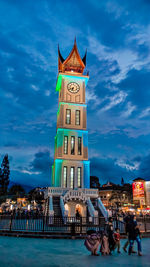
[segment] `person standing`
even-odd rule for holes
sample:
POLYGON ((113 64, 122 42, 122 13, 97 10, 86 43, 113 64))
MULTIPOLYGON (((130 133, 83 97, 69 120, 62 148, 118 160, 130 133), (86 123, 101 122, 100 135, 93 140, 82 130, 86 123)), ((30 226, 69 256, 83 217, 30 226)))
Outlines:
MULTIPOLYGON (((133 215, 129 213, 128 213, 126 217, 124 218, 125 228, 125 232, 127 236, 127 240, 124 245, 123 248, 124 251, 127 252, 127 248, 129 244, 129 228, 130 222, 133 218, 133 215)), ((132 253, 136 253, 136 251, 134 251, 134 247, 132 247, 132 253)))
POLYGON ((141 236, 139 228, 139 226, 137 224, 136 217, 135 214, 130 222, 128 232, 129 230, 129 249, 128 254, 131 255, 134 243, 135 239, 136 240, 138 249, 138 255, 141 256, 142 256, 141 240, 141 236))
POLYGON ((124 251, 127 252, 127 248, 129 244, 128 232, 129 224, 131 219, 131 215, 128 213, 127 217, 126 215, 124 219, 125 227, 125 232, 127 236, 127 240, 124 245, 123 248, 124 251))
POLYGON ((101 240, 101 246, 100 251, 102 255, 109 255, 110 253, 109 244, 108 240, 108 236, 106 232, 107 231, 103 231, 102 233, 101 240))
POLYGON ((109 247, 110 251, 110 256, 113 250, 114 252, 115 244, 114 234, 113 225, 113 219, 111 216, 108 221, 108 223, 106 229, 108 236, 109 247))

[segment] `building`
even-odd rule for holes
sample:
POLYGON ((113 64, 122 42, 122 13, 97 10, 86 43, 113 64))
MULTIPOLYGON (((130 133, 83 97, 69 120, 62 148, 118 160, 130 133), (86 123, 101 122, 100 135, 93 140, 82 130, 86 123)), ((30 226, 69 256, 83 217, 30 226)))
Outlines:
POLYGON ((132 186, 129 184, 119 185, 113 184, 115 183, 108 182, 108 183, 103 185, 99 190, 99 195, 101 199, 102 203, 103 201, 104 206, 109 207, 122 207, 128 205, 132 203, 132 186))
POLYGON ((90 163, 88 159, 88 133, 86 124, 87 120, 86 90, 86 87, 89 77, 88 73, 84 74, 84 70, 86 66, 86 52, 83 58, 81 58, 77 48, 76 39, 70 55, 65 59, 63 58, 58 47, 58 75, 57 79, 56 90, 59 94, 59 102, 57 116, 57 130, 55 140, 55 144, 54 163, 52 169, 52 176, 51 187, 48 188, 45 195, 49 200, 49 214, 68 216, 75 216, 77 209, 81 216, 87 216, 88 213, 91 216, 97 216, 98 212, 95 208, 95 205, 97 209, 102 204, 99 198, 98 201, 98 189, 90 189, 90 163))
POLYGON ((145 179, 141 178, 138 178, 134 179, 132 184, 133 196, 133 202, 140 207, 143 206, 150 206, 150 181, 145 181, 145 179))

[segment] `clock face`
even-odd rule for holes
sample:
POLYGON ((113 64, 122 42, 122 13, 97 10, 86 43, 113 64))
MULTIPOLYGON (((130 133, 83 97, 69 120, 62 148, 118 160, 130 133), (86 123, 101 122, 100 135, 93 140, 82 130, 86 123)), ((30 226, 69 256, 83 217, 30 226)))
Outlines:
POLYGON ((77 93, 80 89, 80 87, 78 83, 74 82, 70 82, 67 86, 68 91, 72 93, 77 93))

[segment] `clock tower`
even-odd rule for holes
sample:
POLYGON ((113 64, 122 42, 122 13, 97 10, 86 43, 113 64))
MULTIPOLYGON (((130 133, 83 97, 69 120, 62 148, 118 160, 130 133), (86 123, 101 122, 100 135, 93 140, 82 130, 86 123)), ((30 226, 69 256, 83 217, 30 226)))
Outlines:
POLYGON ((58 75, 56 89, 59 93, 59 105, 57 115, 57 131, 55 139, 55 148, 54 163, 52 171, 52 186, 56 187, 60 187, 69 189, 88 188, 90 187, 90 163, 88 160, 88 133, 86 129, 86 115, 87 117, 86 110, 87 108, 85 98, 85 90, 89 77, 88 75, 84 75, 83 73, 86 63, 86 54, 81 60, 77 47, 76 40, 75 40, 73 48, 71 52, 68 57, 64 60, 58 47, 58 75))
POLYGON ((102 210, 106 217, 107 213, 101 201, 98 197, 98 189, 90 189, 90 163, 88 159, 88 142, 87 119, 87 107, 85 93, 86 88, 89 77, 88 74, 84 74, 84 70, 86 66, 86 52, 83 58, 81 58, 77 48, 76 39, 72 50, 66 59, 63 58, 58 47, 58 75, 57 79, 56 90, 59 94, 59 100, 57 116, 57 129, 55 139, 54 163, 52 169, 51 187, 48 187, 45 193, 45 197, 47 200, 47 209, 48 215, 61 216, 64 218, 67 216, 74 216, 78 212, 83 217, 90 216, 94 218, 101 214, 98 210, 102 210))

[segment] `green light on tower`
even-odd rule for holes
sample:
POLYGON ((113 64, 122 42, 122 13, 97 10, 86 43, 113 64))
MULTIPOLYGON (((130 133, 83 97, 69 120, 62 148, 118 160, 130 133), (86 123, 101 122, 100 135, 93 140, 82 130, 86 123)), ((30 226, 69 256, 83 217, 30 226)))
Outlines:
POLYGON ((62 79, 62 75, 59 75, 57 81, 56 87, 56 91, 60 91, 61 89, 62 79))

